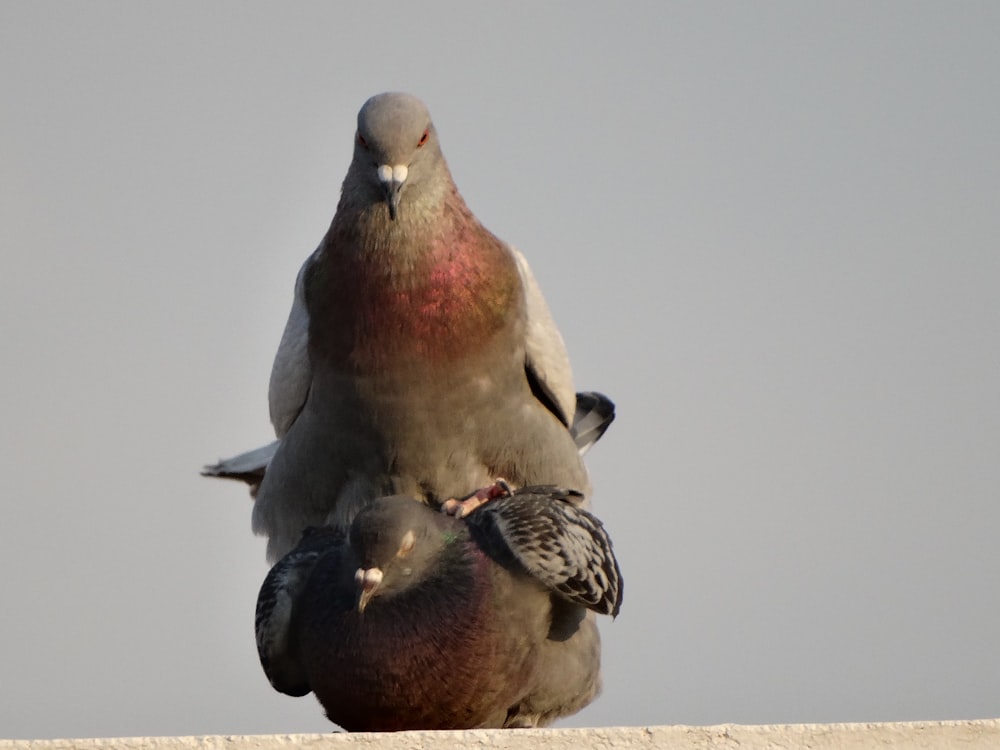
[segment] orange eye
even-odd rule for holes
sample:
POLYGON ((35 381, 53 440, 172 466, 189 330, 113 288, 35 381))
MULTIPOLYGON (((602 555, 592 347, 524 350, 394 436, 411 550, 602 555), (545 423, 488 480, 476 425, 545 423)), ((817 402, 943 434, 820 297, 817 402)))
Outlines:
POLYGON ((418 143, 418 147, 422 147, 427 141, 429 136, 429 130, 425 129, 418 143))
POLYGON ((367 149, 367 142, 359 132, 356 137, 357 144, 366 149, 367 149))

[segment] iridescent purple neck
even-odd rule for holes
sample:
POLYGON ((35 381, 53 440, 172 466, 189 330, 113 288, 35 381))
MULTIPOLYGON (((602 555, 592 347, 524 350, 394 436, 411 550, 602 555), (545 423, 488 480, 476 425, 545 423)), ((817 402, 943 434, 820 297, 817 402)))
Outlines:
POLYGON ((317 353, 364 370, 386 366, 385 357, 394 362, 414 358, 447 361, 470 353, 501 330, 523 303, 518 273, 514 259, 502 242, 480 225, 456 193, 444 203, 442 214, 431 223, 409 221, 402 215, 397 224, 379 215, 380 206, 370 206, 352 221, 339 214, 324 241, 325 249, 307 280, 307 297, 313 334, 310 338, 324 349, 317 353))

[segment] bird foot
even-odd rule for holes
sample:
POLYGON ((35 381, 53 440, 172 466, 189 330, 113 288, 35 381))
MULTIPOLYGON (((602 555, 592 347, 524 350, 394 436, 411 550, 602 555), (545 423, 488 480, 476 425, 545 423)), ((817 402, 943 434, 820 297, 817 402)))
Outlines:
POLYGON ((480 489, 461 499, 449 499, 442 503, 441 511, 458 518, 463 518, 482 505, 496 498, 507 497, 513 494, 511 486, 502 478, 497 478, 493 485, 480 489))

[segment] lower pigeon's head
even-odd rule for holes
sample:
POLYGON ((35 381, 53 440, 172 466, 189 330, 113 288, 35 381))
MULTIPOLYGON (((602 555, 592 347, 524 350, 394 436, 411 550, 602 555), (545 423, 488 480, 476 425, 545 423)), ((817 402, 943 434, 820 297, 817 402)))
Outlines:
POLYGON ((456 521, 433 510, 419 501, 402 495, 376 499, 357 515, 350 529, 350 543, 358 564, 354 579, 358 587, 358 611, 363 612, 375 598, 389 597, 420 583, 433 569, 442 549, 455 538, 455 532, 448 530, 456 521))

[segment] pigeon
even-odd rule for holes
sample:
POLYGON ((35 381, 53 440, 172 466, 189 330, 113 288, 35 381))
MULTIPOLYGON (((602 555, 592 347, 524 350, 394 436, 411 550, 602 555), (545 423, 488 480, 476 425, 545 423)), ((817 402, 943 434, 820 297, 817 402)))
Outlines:
POLYGON ((566 348, 524 255, 488 231, 470 211, 450 175, 430 113, 420 99, 405 93, 383 93, 366 100, 358 115, 353 155, 329 231, 297 275, 292 306, 273 365, 269 387, 270 416, 278 441, 260 449, 266 471, 208 469, 206 473, 241 477, 252 486, 254 531, 268 537, 267 556, 272 562, 293 549, 305 527, 331 524, 346 528, 358 510, 377 497, 402 493, 435 507, 503 477, 514 486, 549 484, 577 489, 586 505, 591 484, 571 428, 577 401, 566 348))
POLYGON ((579 506, 579 493, 552 487, 527 487, 483 504, 463 520, 441 513, 412 498, 397 496, 375 499, 358 513, 349 529, 330 526, 307 529, 297 547, 272 567, 263 584, 257 601, 256 636, 261 664, 274 689, 294 697, 314 692, 331 721, 349 731, 384 731, 545 726, 588 705, 600 691, 600 643, 595 614, 618 616, 622 599, 622 578, 610 540, 600 521, 579 506))

